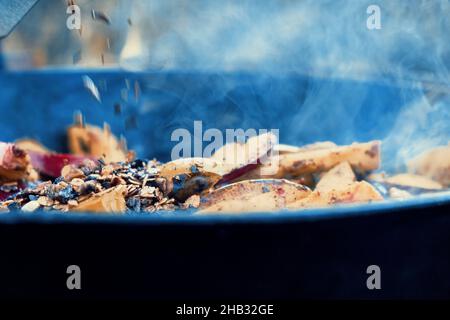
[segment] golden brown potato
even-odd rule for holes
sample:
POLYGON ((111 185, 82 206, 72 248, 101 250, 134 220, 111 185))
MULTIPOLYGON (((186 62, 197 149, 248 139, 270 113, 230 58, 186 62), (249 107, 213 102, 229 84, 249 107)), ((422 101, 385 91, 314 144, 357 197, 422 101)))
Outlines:
POLYGON ((355 175, 349 163, 347 162, 342 162, 326 173, 325 173, 317 184, 315 190, 324 193, 330 192, 334 190, 339 190, 347 188, 356 181, 355 175))
POLYGON ((395 187, 391 187, 389 190, 389 194, 390 198, 397 199, 404 199, 411 198, 412 196, 412 194, 407 191, 395 187))
POLYGON ((164 189, 164 193, 182 202, 184 201, 194 194, 199 194, 215 185, 232 167, 219 163, 221 162, 208 158, 184 158, 175 160, 158 167, 159 175, 166 180, 164 189))
MULTIPOLYGON (((231 183, 248 180, 263 179, 276 179, 280 178, 277 173, 277 170, 271 170, 271 167, 277 166, 276 160, 275 162, 266 164, 261 164, 250 170, 246 173, 242 175, 231 181, 231 183), (271 173, 274 172, 275 174, 271 173)), ((307 186, 307 187, 312 188, 315 186, 315 181, 312 173, 306 173, 299 175, 295 176, 287 175, 281 178, 300 184, 307 186)))
POLYGON ((438 182, 444 186, 450 186, 450 144, 446 146, 437 147, 423 153, 412 160, 408 164, 408 172, 414 173, 425 176, 433 180, 438 182))
POLYGON ((309 188, 283 179, 262 179, 258 180, 251 180, 243 181, 224 186, 211 192, 210 194, 202 198, 199 213, 223 212, 227 213, 240 212, 245 212, 270 211, 283 209, 289 204, 304 198, 308 196, 311 192, 309 188))
POLYGON ((282 154, 300 152, 301 150, 301 148, 297 146, 288 145, 284 144, 276 144, 275 146, 274 144, 273 150, 274 150, 276 154, 282 154))
POLYGON ((306 151, 315 150, 333 148, 338 146, 334 143, 330 141, 320 141, 318 142, 317 142, 305 145, 302 146, 299 151, 306 151))
POLYGON ((78 155, 93 156, 97 158, 103 158, 106 163, 127 161, 132 159, 131 153, 127 152, 125 142, 123 141, 119 141, 110 131, 109 127, 106 123, 103 129, 92 125, 76 124, 68 128, 68 142, 71 153, 78 155))
POLYGON ((172 177, 176 175, 182 174, 186 174, 198 171, 213 173, 217 175, 222 176, 228 173, 232 170, 234 166, 224 163, 219 160, 208 158, 202 158, 199 157, 195 158, 181 158, 164 164, 158 167, 158 171, 162 177, 172 177))
POLYGON ((441 184, 426 177, 418 175, 405 173, 403 174, 399 174, 386 178, 385 181, 386 183, 400 186, 418 188, 430 190, 439 190, 443 189, 441 184))
POLYGON ((93 195, 86 200, 81 202, 77 205, 71 208, 72 211, 88 212, 105 213, 121 213, 126 211, 126 204, 124 195, 125 195, 126 190, 125 186, 121 185, 116 187, 109 189, 93 195))
POLYGON ((356 172, 365 172, 374 170, 378 168, 380 164, 380 141, 374 141, 366 143, 357 143, 347 146, 341 146, 329 148, 308 150, 296 153, 281 155, 279 161, 279 169, 276 177, 282 177, 288 175, 299 175, 307 173, 315 173, 329 170, 338 164, 347 161, 356 172))
POLYGON ((314 191, 309 196, 305 198, 290 204, 287 208, 291 209, 296 209, 320 207, 324 207, 335 204, 350 203, 360 203, 384 200, 383 198, 377 190, 370 184, 364 181, 359 182, 355 182, 342 188, 334 189, 326 192, 314 191))
POLYGON ((309 145, 299 148, 299 152, 286 152, 282 154, 273 156, 266 161, 239 178, 239 180, 264 178, 306 179, 305 181, 311 183, 307 186, 314 186, 310 175, 329 170, 342 162, 348 162, 353 169, 361 173, 377 169, 380 164, 380 144, 377 140, 369 143, 354 144, 347 146, 336 146, 330 142, 323 142, 309 145))
POLYGON ((277 142, 277 138, 274 134, 269 132, 256 136, 250 137, 246 143, 228 143, 214 153, 210 158, 229 165, 234 165, 235 169, 249 164, 257 164, 259 159, 267 155, 277 142))

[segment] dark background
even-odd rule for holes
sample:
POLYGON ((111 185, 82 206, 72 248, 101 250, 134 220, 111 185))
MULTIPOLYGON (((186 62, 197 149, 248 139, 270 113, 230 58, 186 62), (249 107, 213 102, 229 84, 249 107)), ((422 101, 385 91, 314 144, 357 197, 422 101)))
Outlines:
POLYGON ((438 204, 432 207, 330 219, 306 220, 295 218, 269 222, 245 221, 240 220, 181 223, 176 221, 140 221, 124 223, 97 223, 79 222, 51 223, 43 221, 7 223, 0 224, 0 296, 4 298, 50 298, 59 299, 98 298, 149 299, 191 301, 197 299, 218 301, 228 299, 323 299, 334 298, 357 299, 415 298, 422 299, 450 297, 450 240, 449 204, 438 204), (66 268, 73 263, 81 267, 81 290, 66 290, 66 268), (381 290, 367 290, 366 285, 366 267, 373 264, 381 267, 381 290))

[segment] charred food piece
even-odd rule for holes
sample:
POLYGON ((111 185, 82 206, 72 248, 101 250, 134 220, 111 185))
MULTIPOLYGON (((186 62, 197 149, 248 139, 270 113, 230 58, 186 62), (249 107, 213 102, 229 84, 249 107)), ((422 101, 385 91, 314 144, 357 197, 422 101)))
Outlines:
POLYGON ((158 168, 159 176, 164 179, 166 182, 163 188, 165 193, 170 197, 174 197, 178 201, 183 202, 191 196, 195 194, 199 194, 211 188, 222 178, 223 174, 227 172, 227 168, 224 164, 212 159, 206 158, 185 158, 169 162, 163 165, 158 168))

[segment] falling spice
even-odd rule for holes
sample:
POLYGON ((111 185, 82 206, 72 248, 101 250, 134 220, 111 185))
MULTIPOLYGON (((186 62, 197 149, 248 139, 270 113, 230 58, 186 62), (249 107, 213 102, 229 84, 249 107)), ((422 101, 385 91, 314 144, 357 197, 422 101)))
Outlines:
POLYGON ((136 116, 132 115, 125 120, 125 129, 127 130, 136 129, 138 127, 137 122, 136 116))
POLYGON ((101 55, 101 60, 103 66, 105 64, 105 60, 103 52, 101 55))
POLYGON ((134 91, 135 101, 137 102, 139 101, 140 93, 140 89, 139 82, 136 80, 135 79, 134 86, 134 91))
POLYGON ((129 26, 132 26, 132 22, 131 18, 128 18, 127 21, 129 26))
POLYGON ((91 93, 98 102, 102 102, 101 101, 100 95, 98 89, 91 78, 88 76, 84 76, 82 77, 85 88, 91 93))
POLYGON ((121 94, 121 98, 124 102, 128 102, 128 89, 126 88, 122 88, 120 92, 121 94))
POLYGON ((110 25, 111 23, 111 22, 108 16, 102 12, 92 9, 91 11, 91 15, 93 20, 98 20, 105 23, 105 24, 110 25))
POLYGON ((82 113, 79 111, 74 113, 74 125, 75 125, 79 127, 84 127, 84 119, 82 113))
POLYGON ((120 103, 116 103, 115 105, 114 103, 114 112, 116 115, 120 115, 122 111, 122 108, 120 103))

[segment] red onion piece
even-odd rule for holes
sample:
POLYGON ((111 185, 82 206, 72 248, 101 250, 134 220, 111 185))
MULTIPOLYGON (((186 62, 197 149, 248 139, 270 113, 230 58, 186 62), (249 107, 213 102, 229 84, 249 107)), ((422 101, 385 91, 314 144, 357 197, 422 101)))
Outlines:
POLYGON ((61 171, 64 166, 69 164, 76 165, 81 165, 86 160, 98 161, 93 157, 74 155, 69 154, 49 153, 45 153, 33 151, 28 151, 31 159, 32 165, 35 169, 41 173, 54 178, 61 176, 61 171))

